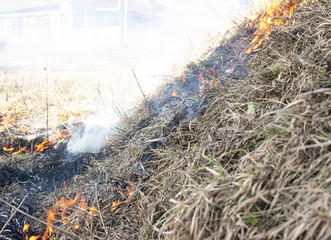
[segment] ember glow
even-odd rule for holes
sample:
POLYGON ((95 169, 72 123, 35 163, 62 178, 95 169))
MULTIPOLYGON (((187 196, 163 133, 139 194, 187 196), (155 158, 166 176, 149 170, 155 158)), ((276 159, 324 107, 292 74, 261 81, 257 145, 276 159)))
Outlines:
POLYGON ((120 200, 115 201, 117 202, 113 202, 110 210, 113 211, 115 211, 117 207, 117 205, 121 204, 120 203, 120 200))
MULTIPOLYGON (((135 179, 131 178, 130 183, 126 190, 127 195, 128 194, 127 198, 128 199, 123 202, 124 203, 128 203, 130 198, 132 197, 132 194, 134 190, 134 180, 135 179)), ((112 211, 112 212, 116 210, 118 205, 122 202, 120 200, 116 200, 118 201, 113 202, 111 206, 110 211, 112 211)))
POLYGON ((94 207, 91 207, 91 209, 90 207, 88 211, 93 214, 98 215, 99 214, 98 210, 94 207))
POLYGON ((172 93, 172 96, 179 98, 181 98, 181 100, 184 100, 184 97, 182 95, 175 91, 175 92, 172 93))
MULTIPOLYGON (((263 5, 264 11, 262 15, 258 13, 251 19, 249 26, 252 27, 256 23, 258 23, 259 27, 254 33, 254 37, 250 44, 248 50, 247 48, 246 53, 250 53, 254 50, 260 47, 268 38, 271 32, 273 26, 281 26, 279 25, 288 26, 289 22, 292 17, 294 10, 299 6, 306 4, 309 0, 260 0, 259 3, 263 5)), ((314 4, 315 0, 310 1, 314 4)))

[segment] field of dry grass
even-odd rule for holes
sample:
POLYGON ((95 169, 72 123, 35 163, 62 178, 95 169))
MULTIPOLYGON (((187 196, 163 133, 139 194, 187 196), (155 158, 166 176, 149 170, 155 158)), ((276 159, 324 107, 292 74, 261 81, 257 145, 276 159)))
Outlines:
MULTIPOLYGON (((11 113, 15 114, 16 121, 16 125, 22 127, 29 127, 37 129, 46 128, 47 113, 46 109, 48 108, 48 117, 49 127, 55 127, 60 124, 67 122, 70 117, 75 118, 75 121, 81 121, 92 115, 101 113, 117 117, 113 110, 115 106, 122 112, 129 111, 134 107, 136 102, 140 101, 142 97, 130 67, 126 61, 122 60, 117 61, 113 60, 108 63, 101 63, 97 66, 89 66, 92 64, 88 60, 85 66, 73 66, 73 70, 68 70, 65 65, 55 66, 51 65, 47 71, 44 70, 44 66, 35 66, 26 68, 9 66, 0 71, 0 116, 4 118, 11 113)), ((146 76, 138 70, 136 71, 142 86, 146 93, 151 92, 157 84, 157 79, 152 83, 151 76, 146 76)), ((131 66, 134 68, 135 62, 131 66)))
MULTIPOLYGON (((46 75, 42 76, 27 72, 29 71, 17 70, 19 71, 1 73, 0 83, 1 87, 0 96, 2 98, 0 109, 2 116, 6 116, 10 113, 15 113, 18 119, 24 121, 17 124, 32 125, 41 128, 46 127, 46 110, 47 106, 46 101, 46 75)), ((49 79, 48 86, 49 115, 49 119, 52 126, 60 123, 66 121, 69 116, 74 115, 74 116, 86 114, 91 108, 87 103, 90 99, 86 98, 89 97, 88 90, 80 85, 75 79, 49 79)))
MULTIPOLYGON (((59 189, 39 199, 43 207, 49 210, 60 195, 72 199, 78 191, 84 195, 87 206, 97 208, 94 215, 87 211, 78 215, 80 229, 74 231, 69 224, 59 225, 55 239, 325 239, 330 239, 331 219, 331 56, 331 4, 325 0, 321 0, 297 8, 288 27, 275 26, 263 46, 248 54, 243 54, 257 25, 248 26, 245 22, 238 24, 237 28, 225 35, 220 44, 199 61, 189 64, 182 74, 166 85, 162 86, 158 93, 148 99, 148 104, 142 103, 127 121, 124 129, 118 134, 99 152, 91 156, 91 161, 85 174, 75 176, 67 188, 59 189), (113 205, 118 199, 120 203, 115 209, 113 205), (171 96, 175 90, 180 97, 171 96)), ((83 115, 88 112, 83 103, 91 94, 74 90, 79 88, 79 84, 72 80, 72 91, 60 83, 50 82, 51 89, 56 83, 56 91, 50 95, 54 102, 52 119, 65 120, 65 113, 83 115), (78 102, 74 110, 70 108, 73 101, 78 102), (68 96, 58 100, 56 96, 68 96)), ((29 93, 27 85, 15 84, 15 94, 20 93, 21 98, 11 98, 14 94, 12 87, 5 86, 1 91, 1 98, 9 99, 0 108, 1 112, 16 111, 33 117, 45 112, 44 105, 32 110, 28 108, 33 100, 43 98, 45 93, 37 90, 29 93)), ((45 228, 43 223, 36 223, 36 227, 45 228)), ((38 218, 46 218, 40 212, 38 218)))

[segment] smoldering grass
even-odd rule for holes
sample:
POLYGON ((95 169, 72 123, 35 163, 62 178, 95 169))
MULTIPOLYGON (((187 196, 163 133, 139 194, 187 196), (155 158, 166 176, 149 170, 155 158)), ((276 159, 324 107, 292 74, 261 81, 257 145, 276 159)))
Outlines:
MULTIPOLYGON (((330 190, 330 113, 331 99, 328 76, 322 63, 330 48, 330 31, 327 27, 330 20, 330 7, 326 1, 318 1, 317 5, 302 8, 293 16, 294 20, 287 28, 276 26, 265 45, 239 61, 236 60, 243 47, 242 37, 250 31, 241 25, 216 49, 206 57, 206 61, 198 63, 198 71, 205 71, 205 64, 211 64, 224 74, 216 77, 217 85, 205 93, 204 102, 199 106, 205 108, 191 120, 183 119, 176 124, 169 124, 181 104, 165 103, 169 110, 168 116, 151 117, 143 104, 137 107, 137 112, 127 119, 126 129, 118 133, 109 144, 101 150, 105 157, 94 161, 88 173, 74 178, 69 192, 73 195, 79 188, 83 189, 88 206, 99 205, 102 216, 89 221, 87 217, 79 234, 83 237, 92 237, 96 239, 319 239, 329 238, 331 197, 330 190), (129 201, 119 207, 116 212, 105 211, 113 201, 124 198, 126 189, 132 175, 136 176, 134 185, 135 193, 129 201), (152 147, 148 141, 161 138, 167 139, 152 147), (141 162, 147 151, 152 155, 150 161, 141 162), (228 74, 225 70, 233 68, 236 74, 228 74), (246 70, 242 76, 239 70, 244 64, 246 70), (98 204, 96 204, 96 187, 98 191, 98 204)), ((194 66, 187 69, 188 76, 192 75, 192 81, 197 81, 199 77, 194 66)), ((44 202, 54 202, 50 196, 44 202)), ((172 89, 167 86, 168 92, 170 97, 172 89)), ((159 100, 166 92, 160 92, 159 100)))

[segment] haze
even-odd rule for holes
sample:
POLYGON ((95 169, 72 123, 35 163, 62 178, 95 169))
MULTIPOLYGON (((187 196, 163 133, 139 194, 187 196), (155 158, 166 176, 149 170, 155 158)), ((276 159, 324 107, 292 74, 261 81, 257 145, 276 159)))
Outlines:
MULTIPOLYGON (((123 112, 129 112, 143 99, 132 72, 134 70, 143 90, 147 95, 153 93, 158 86, 170 79, 169 75, 173 74, 187 62, 198 59, 205 48, 201 46, 212 46, 211 37, 230 28, 234 21, 241 19, 248 5, 246 0, 110 0, 33 0, 29 1, 19 0, 0 0, 0 69, 8 74, 20 72, 22 76, 27 77, 35 83, 26 86, 42 86, 45 81, 45 68, 48 78, 50 96, 54 92, 58 82, 61 82, 61 87, 65 86, 67 81, 75 81, 84 92, 83 99, 73 105, 81 104, 85 107, 87 114, 94 114, 93 118, 85 119, 88 124, 86 133, 115 133, 106 123, 114 124, 119 120, 113 110, 114 105, 118 106, 123 112)), ((74 149, 78 146, 90 146, 90 149, 77 149, 73 152, 80 152, 88 150, 96 150, 100 144, 96 147, 92 146, 86 139, 94 139, 89 134, 88 138, 84 135, 73 137, 78 142, 70 142, 69 146, 74 149)), ((19 83, 27 79, 15 79, 19 83)))

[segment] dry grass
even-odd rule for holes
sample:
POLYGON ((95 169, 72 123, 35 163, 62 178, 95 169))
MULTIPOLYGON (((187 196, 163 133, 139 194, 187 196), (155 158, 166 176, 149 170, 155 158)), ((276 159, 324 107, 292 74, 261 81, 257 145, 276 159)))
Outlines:
POLYGON ((292 25, 286 28, 278 26, 273 32, 265 47, 248 57, 249 77, 233 87, 220 87, 208 95, 208 109, 202 118, 187 124, 177 130, 173 137, 177 139, 162 152, 163 160, 169 163, 168 169, 157 175, 162 176, 162 181, 157 182, 160 194, 165 191, 164 185, 171 189, 167 198, 160 200, 155 195, 153 200, 149 200, 153 205, 148 222, 153 229, 148 228, 142 231, 143 236, 150 238, 184 239, 330 239, 331 218, 330 213, 331 207, 330 180, 331 174, 330 135, 331 125, 330 108, 331 104, 330 73, 327 73, 325 63, 331 49, 330 14, 330 6, 325 2, 320 1, 317 5, 303 8, 297 13, 292 25), (180 149, 178 142, 185 146, 180 149))
MULTIPOLYGON (((62 123, 66 122, 71 117, 75 118, 74 121, 79 121, 84 120, 88 116, 101 113, 111 116, 118 117, 113 110, 115 107, 122 112, 132 109, 133 103, 142 98, 141 93, 134 78, 128 63, 121 59, 113 62, 101 64, 97 66, 90 66, 88 61, 86 67, 72 64, 73 69, 70 72, 65 65, 56 67, 50 65, 46 76, 46 72, 42 66, 31 68, 27 67, 17 68, 10 67, 0 71, 0 119, 14 113, 16 118, 16 125, 22 128, 46 128, 47 109, 46 98, 46 88, 48 91, 49 127, 55 127, 62 123)), ((147 87, 145 81, 143 87, 147 87)))
MULTIPOLYGON (((21 127, 26 126, 38 128, 46 128, 46 78, 45 74, 40 74, 33 71, 18 70, 16 71, 1 72, 0 81, 1 88, 0 93, 1 102, 0 109, 2 116, 6 116, 10 113, 15 113, 17 121, 17 125, 21 127)), ((93 112, 93 109, 90 103, 93 99, 98 97, 96 93, 91 97, 90 89, 85 86, 81 85, 78 79, 64 78, 48 76, 48 89, 49 111, 49 120, 50 126, 55 126, 60 123, 67 121, 70 116, 81 117, 93 112)), ((96 88, 96 84, 90 88, 96 88)))
POLYGON ((103 151, 110 152, 105 161, 96 161, 94 167, 84 179, 76 179, 83 189, 95 189, 96 183, 106 182, 99 191, 99 206, 108 206, 124 192, 126 184, 119 185, 108 179, 122 179, 125 183, 132 174, 136 176, 134 198, 115 212, 103 214, 103 221, 108 226, 105 231, 101 221, 97 221, 94 228, 81 233, 81 237, 97 236, 108 239, 330 239, 331 215, 330 181, 331 177, 331 158, 330 75, 325 64, 330 53, 330 7, 326 1, 319 1, 316 5, 299 8, 290 27, 276 27, 266 45, 246 58, 239 54, 242 49, 241 40, 251 30, 240 27, 235 33, 223 40, 218 48, 203 61, 189 66, 185 73, 186 77, 196 78, 211 66, 218 69, 217 86, 206 93, 202 104, 196 109, 199 114, 192 120, 181 120, 174 124, 176 113, 180 115, 188 102, 175 101, 165 102, 166 96, 183 83, 169 84, 154 98, 161 110, 152 118, 142 106, 137 115, 132 116, 125 132, 118 135, 103 151), (153 139, 157 139, 157 144, 153 145, 153 139))
MULTIPOLYGON (((144 106, 139 107, 129 120, 125 130, 117 135, 96 157, 88 174, 77 176, 66 191, 60 190, 44 199, 43 206, 52 206, 57 195, 73 196, 78 188, 85 196, 88 206, 96 206, 100 214, 90 219, 88 213, 80 218, 81 229, 75 233, 82 239, 329 239, 331 224, 331 195, 330 191, 331 177, 331 83, 328 62, 331 55, 330 4, 322 0, 314 4, 298 8, 289 27, 275 27, 264 47, 247 56, 240 55, 244 45, 243 39, 253 31, 240 25, 236 31, 222 40, 219 46, 202 61, 188 66, 185 76, 195 80, 201 73, 205 74, 211 66, 216 68, 219 74, 213 80, 218 84, 206 92, 201 103, 195 105, 199 98, 196 94, 192 96, 183 90, 184 100, 166 101, 173 90, 185 85, 180 79, 165 86, 159 94, 152 99, 151 105, 156 109, 151 117, 144 106), (135 190, 131 199, 113 212, 108 211, 112 202, 126 199, 125 191, 132 175, 135 179, 135 190), (181 116, 186 110, 195 109, 198 115, 190 119, 181 116)), ((69 235, 58 233, 58 239, 71 239, 69 235)), ((72 226, 64 226, 68 231, 72 226)))

